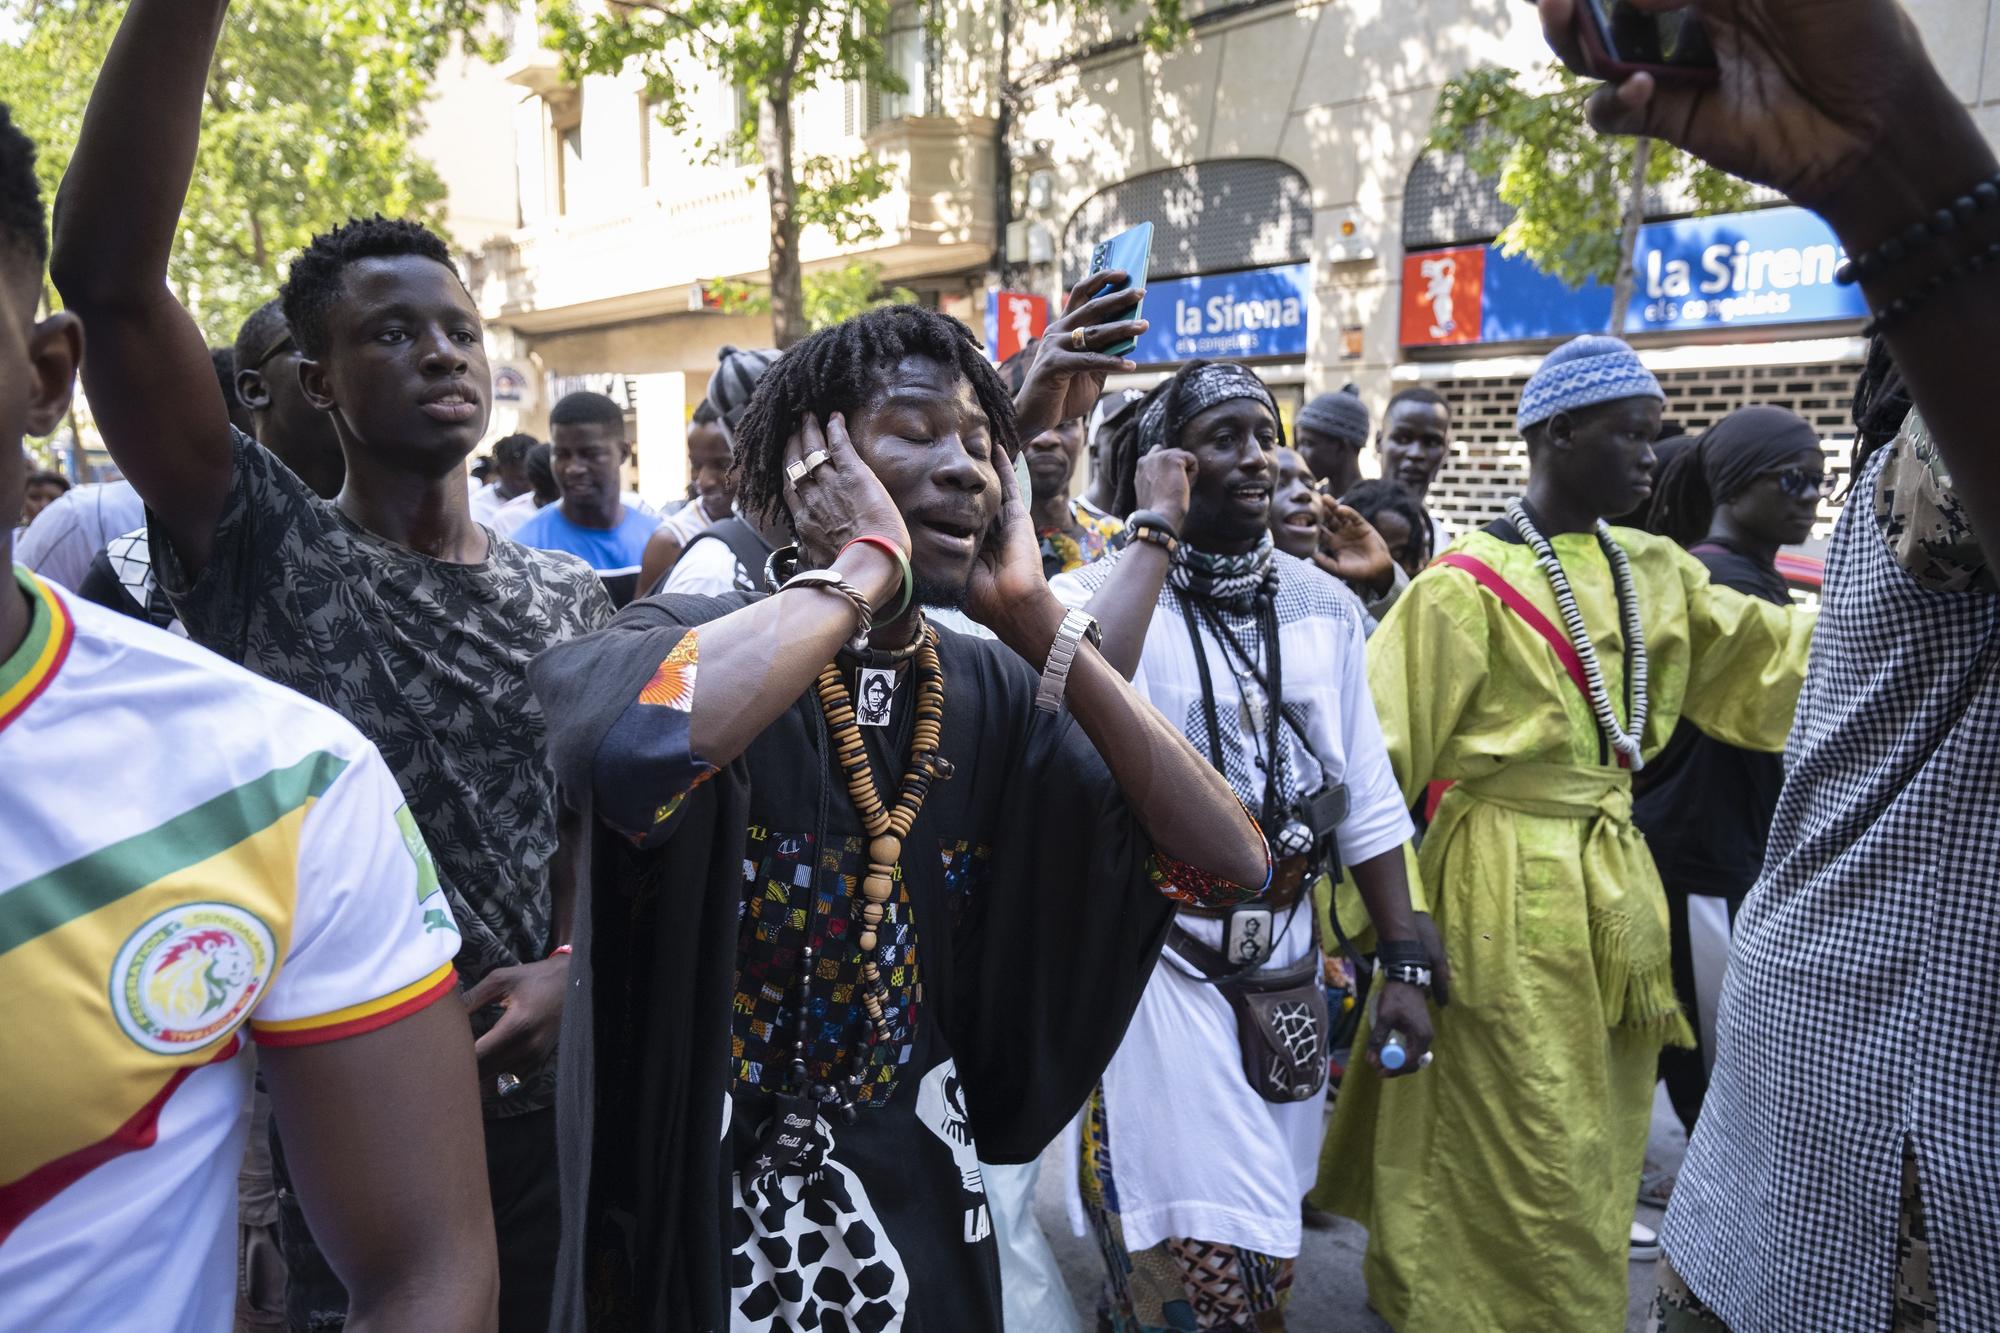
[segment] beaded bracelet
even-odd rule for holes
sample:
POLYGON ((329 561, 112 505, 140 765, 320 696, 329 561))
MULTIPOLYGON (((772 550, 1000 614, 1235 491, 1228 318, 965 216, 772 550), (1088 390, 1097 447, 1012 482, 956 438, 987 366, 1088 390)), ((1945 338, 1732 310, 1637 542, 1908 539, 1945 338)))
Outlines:
POLYGON ((874 534, 866 534, 853 539, 841 548, 836 556, 836 560, 854 545, 865 544, 877 547, 892 557, 900 570, 902 581, 902 599, 894 611, 883 615, 871 624, 871 629, 878 629, 895 622, 908 608, 913 600, 914 592, 913 568, 907 554, 892 539, 874 534))
POLYGON ((1946 268, 1932 274, 1913 288, 1890 301, 1863 329, 1863 337, 1871 338, 1898 323, 1918 307, 1938 294, 1947 284, 1969 278, 1984 271, 1987 267, 2000 267, 2000 241, 1995 241, 1962 258, 1946 268))
POLYGON ((857 631, 848 641, 848 646, 858 652, 864 650, 873 615, 873 608, 866 596, 837 573, 829 569, 814 569, 793 574, 780 588, 779 593, 801 587, 820 587, 839 593, 852 603, 857 615, 857 631))
POLYGON ((1995 173, 1926 218, 1912 223, 1870 251, 1843 262, 1835 272, 1835 281, 1842 285, 1851 285, 1863 279, 1873 279, 1940 239, 1953 233, 1980 214, 2000 208, 2000 173, 1995 173))

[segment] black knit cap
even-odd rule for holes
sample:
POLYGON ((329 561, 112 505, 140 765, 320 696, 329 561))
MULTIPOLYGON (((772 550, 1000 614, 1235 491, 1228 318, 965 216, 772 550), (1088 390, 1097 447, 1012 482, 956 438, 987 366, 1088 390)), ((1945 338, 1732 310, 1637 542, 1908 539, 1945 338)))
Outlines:
POLYGON ((1371 423, 1370 414, 1353 384, 1347 384, 1340 391, 1317 396, 1299 412, 1295 422, 1296 430, 1311 432, 1349 443, 1363 443, 1368 439, 1371 423))
POLYGON ((753 395, 759 379, 782 355, 777 349, 740 350, 725 344, 718 352, 719 367, 712 373, 706 392, 707 400, 733 434, 753 395))

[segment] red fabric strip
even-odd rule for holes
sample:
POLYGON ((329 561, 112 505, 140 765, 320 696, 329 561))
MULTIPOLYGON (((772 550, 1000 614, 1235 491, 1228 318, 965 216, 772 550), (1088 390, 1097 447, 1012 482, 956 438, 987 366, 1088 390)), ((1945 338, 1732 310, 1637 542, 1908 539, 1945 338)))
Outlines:
POLYGON ((319 1044, 356 1036, 381 1029, 422 1010, 456 990, 457 976, 455 970, 448 973, 434 986, 394 1006, 347 1021, 322 1027, 274 1032, 252 1029, 257 1045, 271 1047, 292 1047, 319 1044))
MULTIPOLYGON (((1472 556, 1454 551, 1438 558, 1434 563, 1452 566, 1470 574, 1547 642, 1588 705, 1593 708, 1588 681, 1581 658, 1565 632, 1553 624, 1529 599, 1489 566, 1472 556)), ((1621 752, 1616 761, 1622 768, 1628 762, 1621 752)))
POLYGON ((0 1244, 4 1242, 29 1215, 98 1166, 124 1154, 149 1148, 157 1141, 159 1116, 168 1100, 197 1069, 232 1059, 242 1048, 240 1033, 232 1034, 221 1050, 204 1065, 181 1067, 169 1078, 160 1091, 108 1137, 51 1161, 10 1184, 0 1187, 0 1244))

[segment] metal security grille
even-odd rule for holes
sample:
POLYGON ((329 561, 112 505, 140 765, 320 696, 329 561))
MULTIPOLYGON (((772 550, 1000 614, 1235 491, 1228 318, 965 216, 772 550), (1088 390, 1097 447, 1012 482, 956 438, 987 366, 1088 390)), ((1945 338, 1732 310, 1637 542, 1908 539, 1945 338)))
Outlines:
POLYGON ((1313 219, 1311 189, 1302 174, 1280 162, 1262 159, 1226 159, 1157 171, 1116 184, 1083 202, 1064 228, 1061 258, 1064 288, 1072 286, 1087 273, 1093 247, 1100 241, 1145 221, 1155 225, 1149 275, 1153 279, 1300 262, 1310 259, 1313 219))
MULTIPOLYGON (((1863 364, 1857 360, 1805 364, 1656 370, 1667 397, 1665 416, 1695 436, 1739 407, 1761 404, 1787 407, 1813 424, 1821 433, 1829 474, 1839 479, 1835 497, 1844 495, 1852 445, 1851 398, 1863 364)), ((1426 501, 1455 532, 1462 533, 1501 516, 1506 499, 1521 492, 1527 480, 1526 447, 1514 430, 1514 416, 1527 375, 1424 381, 1451 402, 1454 425, 1452 450, 1426 501)), ((1835 507, 1825 504, 1814 537, 1830 537, 1835 507)))
MULTIPOLYGON (((1406 179, 1402 226, 1405 251, 1491 241, 1514 219, 1515 209, 1498 198, 1496 179, 1474 174, 1461 154, 1430 151, 1419 156, 1406 179)), ((1645 217, 1655 220, 1692 214, 1696 203, 1691 193, 1678 187, 1649 189, 1645 217)), ((1763 187, 1751 187, 1745 203, 1752 208, 1785 203, 1783 195, 1763 187)))

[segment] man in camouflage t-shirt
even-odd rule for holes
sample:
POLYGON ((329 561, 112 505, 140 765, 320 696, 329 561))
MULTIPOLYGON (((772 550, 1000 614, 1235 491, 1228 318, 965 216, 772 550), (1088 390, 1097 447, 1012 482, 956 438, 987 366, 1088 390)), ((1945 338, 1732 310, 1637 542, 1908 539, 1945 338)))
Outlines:
MULTIPOLYGON (((347 466, 344 489, 324 500, 270 453, 232 429, 200 332, 166 287, 166 268, 198 141, 205 80, 227 0, 200 0, 198 15, 169 0, 134 0, 108 57, 62 190, 62 219, 50 268, 67 306, 94 320, 86 388, 109 449, 147 505, 155 572, 192 639, 339 711, 375 743, 396 775, 464 938, 456 961, 474 1021, 500 1263, 500 1328, 544 1329, 558 1232, 552 1058, 567 982, 570 885, 540 712, 524 668, 541 650, 603 624, 612 612, 598 579, 580 561, 496 539, 470 519, 462 464, 486 432, 491 385, 480 319, 442 241, 418 225, 372 217, 319 235, 291 265, 282 306, 301 358, 294 369, 306 401, 331 419, 347 466)), ((346 1295, 302 1237, 303 1218, 286 1217, 293 1326, 339 1327, 346 1295)))

